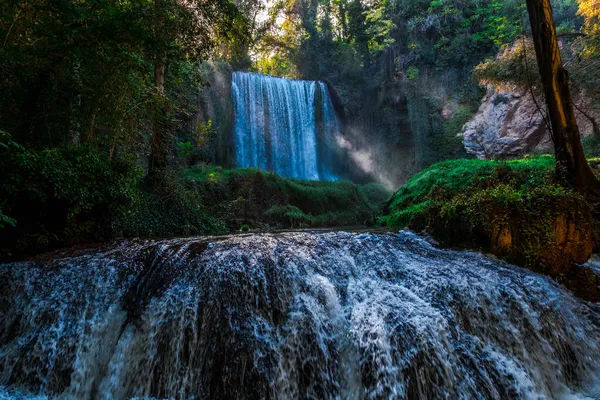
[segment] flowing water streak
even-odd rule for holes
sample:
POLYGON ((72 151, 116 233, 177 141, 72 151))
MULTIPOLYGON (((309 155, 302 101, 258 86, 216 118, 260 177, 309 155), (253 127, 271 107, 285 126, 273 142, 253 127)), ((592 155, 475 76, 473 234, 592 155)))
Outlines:
POLYGON ((314 180, 322 179, 333 180, 337 179, 332 166, 335 161, 333 155, 336 145, 335 140, 330 140, 339 134, 340 125, 326 87, 323 83, 319 83, 324 131, 319 139, 315 110, 317 83, 313 81, 306 81, 287 79, 252 73, 234 72, 232 80, 232 92, 234 97, 236 161, 239 168, 258 168, 272 171, 287 177, 314 180))
POLYGON ((325 83, 319 81, 320 92, 322 96, 322 107, 323 129, 322 133, 325 150, 321 152, 325 160, 322 164, 322 176, 327 180, 337 180, 336 174, 334 173, 332 169, 335 165, 336 153, 338 153, 340 148, 341 130, 340 122, 335 111, 332 101, 325 83))
POLYGON ((600 305, 582 303, 549 279, 475 253, 438 249, 409 231, 396 234, 296 233, 238 236, 222 239, 196 238, 143 242, 125 242, 113 248, 0 266, 0 399, 34 398, 101 399, 151 398, 177 399, 296 398, 331 399, 600 399, 600 305))

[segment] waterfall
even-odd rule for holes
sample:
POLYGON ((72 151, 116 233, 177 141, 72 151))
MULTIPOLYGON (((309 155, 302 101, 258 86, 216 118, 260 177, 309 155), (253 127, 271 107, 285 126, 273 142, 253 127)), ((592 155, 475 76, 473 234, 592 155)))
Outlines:
POLYGON ((473 252, 441 250, 413 233, 377 234, 295 232, 213 238, 193 238, 156 241, 132 241, 86 251, 77 250, 0 266, 0 399, 46 398, 91 399, 302 399, 600 399, 600 306, 580 301, 550 279, 473 252))
POLYGON ((232 91, 234 99, 235 121, 234 130, 237 166, 243 168, 258 168, 271 171, 283 176, 311 180, 336 180, 335 168, 337 143, 335 139, 340 133, 340 125, 326 87, 322 82, 294 80, 252 73, 234 72, 232 80, 232 91), (317 121, 317 114, 321 116, 322 121, 317 121), (319 125, 323 126, 322 132, 318 132, 319 125), (317 86, 320 92, 317 96, 317 86), (319 113, 315 112, 319 106, 319 113))

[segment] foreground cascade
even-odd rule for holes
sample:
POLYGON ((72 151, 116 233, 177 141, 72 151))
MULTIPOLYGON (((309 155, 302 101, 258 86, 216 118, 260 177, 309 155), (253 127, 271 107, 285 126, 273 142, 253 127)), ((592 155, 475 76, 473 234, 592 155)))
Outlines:
POLYGON ((337 180, 335 169, 339 168, 340 148, 338 141, 340 134, 340 123, 336 114, 326 85, 322 82, 295 80, 252 73, 234 72, 232 79, 232 90, 234 99, 235 117, 234 130, 237 168, 258 168, 274 172, 282 176, 310 180, 337 180))
POLYGON ((600 306, 581 302, 549 279, 475 253, 438 249, 409 231, 396 234, 298 233, 241 236, 221 239, 196 238, 146 242, 125 242, 112 248, 6 264, 0 267, 0 398, 46 397, 89 399, 166 398, 173 399, 264 399, 268 398, 359 399, 407 398, 412 399, 600 399, 600 306))

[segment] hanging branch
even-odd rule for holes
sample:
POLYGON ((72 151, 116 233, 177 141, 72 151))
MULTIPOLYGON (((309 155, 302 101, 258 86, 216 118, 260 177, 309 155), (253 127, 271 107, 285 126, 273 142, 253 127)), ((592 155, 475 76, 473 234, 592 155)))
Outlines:
POLYGON ((575 103, 573 103, 575 109, 583 115, 592 123, 593 131, 596 136, 596 137, 600 139, 600 127, 598 123, 594 117, 589 114, 581 108, 575 103))
POLYGON ((542 118, 545 125, 550 135, 551 140, 554 145, 554 139, 552 133, 552 127, 549 120, 547 115, 542 109, 538 102, 533 89, 533 84, 531 81, 531 76, 529 72, 529 65, 527 55, 527 48, 525 38, 525 30, 522 24, 523 33, 522 38, 523 51, 524 53, 525 71, 527 82, 528 89, 533 100, 537 110, 542 118))

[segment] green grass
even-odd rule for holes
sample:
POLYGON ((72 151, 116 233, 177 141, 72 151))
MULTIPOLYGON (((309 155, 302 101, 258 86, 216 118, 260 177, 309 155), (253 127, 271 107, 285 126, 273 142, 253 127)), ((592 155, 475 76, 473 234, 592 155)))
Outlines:
POLYGON ((491 178, 500 171, 510 174, 512 172, 519 184, 533 186, 546 183, 551 177, 554 165, 554 158, 546 155, 507 161, 496 161, 473 159, 461 159, 446 161, 434 164, 413 177, 394 194, 388 206, 388 214, 380 219, 380 223, 395 228, 401 228, 408 225, 413 215, 426 209, 433 201, 447 199, 477 183, 491 178))

